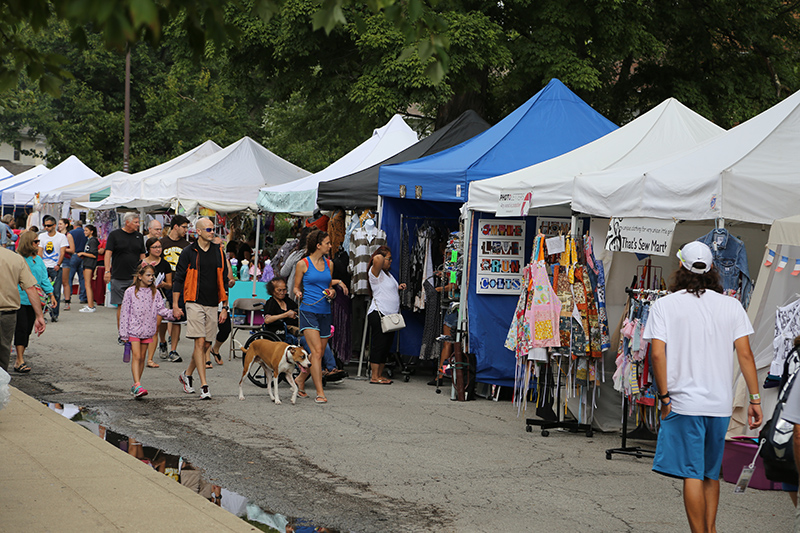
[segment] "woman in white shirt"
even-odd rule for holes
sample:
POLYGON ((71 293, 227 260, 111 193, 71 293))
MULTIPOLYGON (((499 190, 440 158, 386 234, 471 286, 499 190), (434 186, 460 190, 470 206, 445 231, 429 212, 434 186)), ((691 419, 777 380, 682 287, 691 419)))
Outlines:
POLYGON ((391 250, 386 246, 381 246, 372 254, 368 268, 368 276, 372 300, 368 309, 368 322, 372 332, 370 354, 371 375, 370 384, 392 384, 391 380, 383 377, 383 372, 394 338, 394 332, 384 333, 381 328, 380 319, 382 315, 400 313, 400 301, 398 291, 407 288, 404 283, 398 285, 397 281, 389 271, 392 260, 391 250))

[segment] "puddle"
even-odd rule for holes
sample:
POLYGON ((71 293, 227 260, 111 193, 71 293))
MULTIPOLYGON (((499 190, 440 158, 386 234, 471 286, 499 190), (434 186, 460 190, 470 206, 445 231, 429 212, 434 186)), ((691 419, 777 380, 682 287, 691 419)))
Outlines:
POLYGON ((337 533, 337 530, 316 526, 311 522, 303 519, 289 518, 277 513, 270 513, 249 502, 248 498, 205 480, 201 470, 197 469, 185 458, 167 453, 157 448, 151 447, 130 437, 113 431, 93 420, 91 411, 74 405, 49 402, 42 402, 55 412, 84 427, 99 437, 133 456, 163 474, 188 487, 255 527, 265 532, 292 533, 337 533))

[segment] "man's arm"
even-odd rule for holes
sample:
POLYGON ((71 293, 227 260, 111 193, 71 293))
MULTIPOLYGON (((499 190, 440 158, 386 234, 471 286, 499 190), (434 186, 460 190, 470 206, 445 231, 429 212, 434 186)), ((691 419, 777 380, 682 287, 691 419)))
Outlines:
POLYGON ((750 395, 748 410, 748 419, 750 429, 754 429, 760 426, 762 422, 761 400, 759 396, 759 389, 756 365, 755 366, 754 357, 749 342, 749 336, 743 336, 736 340, 734 344, 736 351, 739 365, 750 395))
POLYGON ((104 265, 105 269, 104 280, 106 283, 110 281, 111 277, 112 251, 107 249, 106 248, 104 256, 104 265))
MULTIPOLYGON (((659 396, 668 394, 667 375, 666 350, 666 343, 659 339, 651 339, 651 347, 650 352, 652 365, 652 369, 659 396)), ((667 397, 661 400, 661 417, 663 421, 671 411, 671 399, 667 397)))
POLYGON ((69 247, 69 245, 65 246, 63 246, 59 247, 59 253, 58 258, 56 264, 56 270, 60 270, 62 266, 63 261, 69 247))

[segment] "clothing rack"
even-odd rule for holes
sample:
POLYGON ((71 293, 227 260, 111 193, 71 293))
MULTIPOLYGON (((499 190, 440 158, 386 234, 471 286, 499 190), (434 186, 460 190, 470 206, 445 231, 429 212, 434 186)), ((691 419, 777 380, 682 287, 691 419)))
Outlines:
MULTIPOLYGON (((576 433, 581 431, 585 432, 587 438, 593 437, 593 429, 591 421, 587 424, 581 423, 577 421, 560 420, 561 414, 561 388, 563 385, 560 376, 555 385, 556 395, 554 404, 558 409, 556 416, 556 420, 551 420, 526 418, 526 432, 532 432, 532 426, 536 426, 541 428, 541 435, 545 437, 549 436, 549 429, 560 428, 568 429, 571 432, 576 433)), ((561 372, 561 362, 556 364, 557 370, 555 371, 561 372)), ((548 363, 547 367, 549 372, 553 363, 548 363)), ((537 381, 537 390, 539 385, 537 381)), ((542 379, 541 375, 538 379, 542 379)))
MULTIPOLYGON (((628 395, 623 396, 623 417, 621 443, 621 447, 608 449, 604 452, 607 460, 611 460, 614 453, 615 454, 634 456, 637 458, 654 458, 655 451, 636 446, 631 447, 627 445, 628 431, 628 420, 629 404, 628 395)), ((638 289, 626 287, 625 291, 631 299, 636 297, 641 294, 650 295, 663 296, 669 293, 669 291, 653 289, 638 289)), ((654 435, 641 424, 629 434, 631 438, 642 440, 654 440, 654 435)))

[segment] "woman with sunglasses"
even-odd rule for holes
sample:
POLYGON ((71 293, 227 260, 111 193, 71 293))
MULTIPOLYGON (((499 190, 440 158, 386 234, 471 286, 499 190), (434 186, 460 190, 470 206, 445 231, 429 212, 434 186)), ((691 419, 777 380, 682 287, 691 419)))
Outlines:
MULTIPOLYGON (((39 286, 49 298, 51 306, 55 306, 57 302, 53 292, 53 286, 50 281, 47 270, 42 259, 38 254, 40 240, 36 233, 29 231, 25 231, 20 235, 18 249, 18 253, 24 257, 39 286)), ((28 373, 32 369, 24 362, 24 352, 28 345, 30 336, 35 320, 35 314, 26 291, 18 288, 20 296, 21 305, 17 312, 17 317, 14 340, 16 351, 16 360, 13 368, 16 373, 28 373)))

